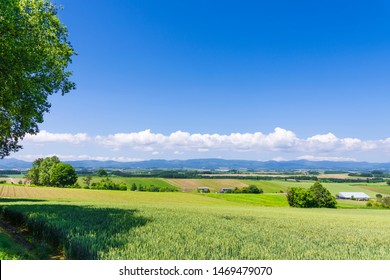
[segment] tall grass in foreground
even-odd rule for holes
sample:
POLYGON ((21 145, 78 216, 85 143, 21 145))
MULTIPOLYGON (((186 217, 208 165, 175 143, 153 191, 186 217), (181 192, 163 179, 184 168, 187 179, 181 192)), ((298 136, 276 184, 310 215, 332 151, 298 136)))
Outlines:
POLYGON ((33 233, 35 238, 44 240, 55 247, 63 249, 66 257, 72 259, 98 259, 100 252, 112 247, 117 247, 121 245, 120 240, 114 236, 126 235, 132 228, 144 225, 146 223, 146 219, 142 217, 136 216, 136 210, 128 209, 110 209, 104 208, 82 207, 76 205, 36 204, 32 205, 25 204, 21 205, 7 206, 2 207, 1 212, 3 217, 17 225, 26 225, 33 233))
POLYGON ((17 243, 13 239, 9 234, 2 229, 0 227, 0 259, 3 260, 10 260, 27 259, 31 259, 32 257, 27 250, 17 243))

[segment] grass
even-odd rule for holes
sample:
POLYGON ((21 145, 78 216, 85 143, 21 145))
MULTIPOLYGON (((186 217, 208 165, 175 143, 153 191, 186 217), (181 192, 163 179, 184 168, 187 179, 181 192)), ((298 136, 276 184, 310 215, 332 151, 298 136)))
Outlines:
POLYGON ((0 259, 3 260, 9 260, 30 259, 31 255, 29 251, 13 239, 11 235, 2 228, 0 228, 0 259))
MULTIPOLYGON (((166 188, 171 188, 174 186, 166 181, 166 180, 158 178, 135 178, 117 177, 114 176, 109 178, 115 182, 115 183, 119 183, 124 182, 129 188, 134 182, 137 186, 139 185, 148 186, 155 185, 153 186, 158 186, 166 188)), ((93 176, 92 179, 91 183, 96 182, 96 183, 101 181, 103 177, 93 176)), ((86 176, 81 176, 78 178, 78 182, 80 186, 85 186, 83 179, 86 176)))
POLYGON ((262 207, 281 205, 282 194, 249 195, 245 194, 233 195, 229 194, 165 193, 121 192, 76 189, 9 187, 2 186, 0 192, 14 197, 0 199, 1 210, 4 217, 27 225, 38 236, 42 237, 63 249, 67 259, 295 259, 299 260, 312 259, 390 259, 390 218, 388 210, 374 209, 298 209, 287 207, 262 207))
POLYGON ((285 194, 204 194, 210 197, 225 200, 231 202, 235 202, 243 204, 248 204, 262 206, 283 207, 287 207, 288 205, 285 194))
MULTIPOLYGON (((224 188, 233 188, 237 187, 239 188, 246 187, 250 185, 255 185, 260 188, 266 193, 274 193, 287 192, 288 187, 297 187, 308 188, 315 183, 311 181, 303 181, 299 182, 279 180, 266 181, 256 180, 234 179, 161 179, 172 185, 179 187, 184 191, 189 192, 195 192, 198 187, 209 187, 212 193, 224 188)), ((337 195, 340 192, 364 192, 374 199, 378 193, 384 195, 382 196, 390 195, 390 188, 387 184, 381 183, 322 183, 322 185, 328 189, 333 195, 337 195)))

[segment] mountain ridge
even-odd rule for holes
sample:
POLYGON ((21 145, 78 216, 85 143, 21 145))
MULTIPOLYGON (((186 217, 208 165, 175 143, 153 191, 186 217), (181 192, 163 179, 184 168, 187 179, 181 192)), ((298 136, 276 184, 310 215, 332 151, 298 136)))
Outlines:
MULTIPOLYGON (((238 169, 261 170, 280 170, 303 169, 341 170, 372 170, 376 169, 383 170, 390 170, 390 162, 386 163, 359 162, 351 161, 317 161, 303 160, 275 161, 231 160, 212 158, 205 158, 203 159, 173 160, 155 159, 142 161, 126 162, 89 160, 63 161, 70 164, 76 168, 101 168, 146 169, 238 169)), ((26 161, 10 158, 0 160, 0 169, 26 169, 31 168, 32 163, 26 161)))

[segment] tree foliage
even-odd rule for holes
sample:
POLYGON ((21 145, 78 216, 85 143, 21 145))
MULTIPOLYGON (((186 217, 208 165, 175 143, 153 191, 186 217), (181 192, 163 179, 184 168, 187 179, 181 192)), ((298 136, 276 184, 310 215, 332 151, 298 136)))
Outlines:
POLYGON ((296 187, 292 187, 288 189, 287 196, 288 202, 290 206, 294 207, 307 208, 323 208, 321 207, 330 208, 335 208, 337 203, 335 198, 331 194, 329 191, 318 182, 317 182, 308 189, 305 189, 296 187))
POLYGON ((71 73, 67 68, 75 52, 67 38, 68 34, 67 29, 59 20, 56 7, 47 0, 0 0, 0 132, 0 158, 7 156, 12 152, 18 151, 21 147, 19 140, 23 139, 26 134, 35 134, 39 132, 38 125, 43 122, 43 115, 51 109, 47 97, 57 92, 64 94, 75 88, 75 84, 69 80, 71 73))
POLYGON ((75 184, 77 181, 77 176, 74 168, 69 164, 67 164, 60 162, 51 168, 51 183, 53 186, 62 187, 75 184))
POLYGON ((92 180, 92 176, 91 175, 87 175, 87 176, 83 178, 83 182, 85 183, 86 187, 90 188, 89 187, 90 185, 92 180))
POLYGON ((56 156, 48 157, 44 159, 40 158, 34 161, 32 167, 26 175, 26 178, 30 180, 32 184, 37 185, 46 186, 50 186, 63 187, 73 185, 77 182, 77 176, 74 168, 69 164, 62 163, 56 156))
POLYGON ((105 169, 101 168, 100 167, 97 171, 97 175, 100 177, 107 177, 108 175, 107 171, 105 169))

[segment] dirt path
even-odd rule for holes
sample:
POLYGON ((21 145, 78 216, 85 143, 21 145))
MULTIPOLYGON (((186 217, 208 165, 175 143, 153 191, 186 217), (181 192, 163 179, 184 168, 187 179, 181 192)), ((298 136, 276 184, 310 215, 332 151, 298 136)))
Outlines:
POLYGON ((5 230, 8 234, 10 234, 16 243, 20 244, 23 247, 28 251, 30 251, 32 250, 32 246, 26 241, 24 235, 20 232, 22 231, 18 230, 10 224, 2 219, 0 219, 0 227, 5 230))
MULTIPOLYGON (((31 243, 27 242, 27 238, 30 235, 26 229, 15 227, 8 222, 3 220, 4 219, 0 219, 0 228, 1 228, 9 234, 17 244, 21 245, 26 251, 30 252, 34 255, 36 255, 34 252, 34 248, 31 243)), ((61 260, 65 259, 64 256, 64 252, 58 249, 53 248, 53 252, 48 256, 48 259, 53 260, 61 260)))

